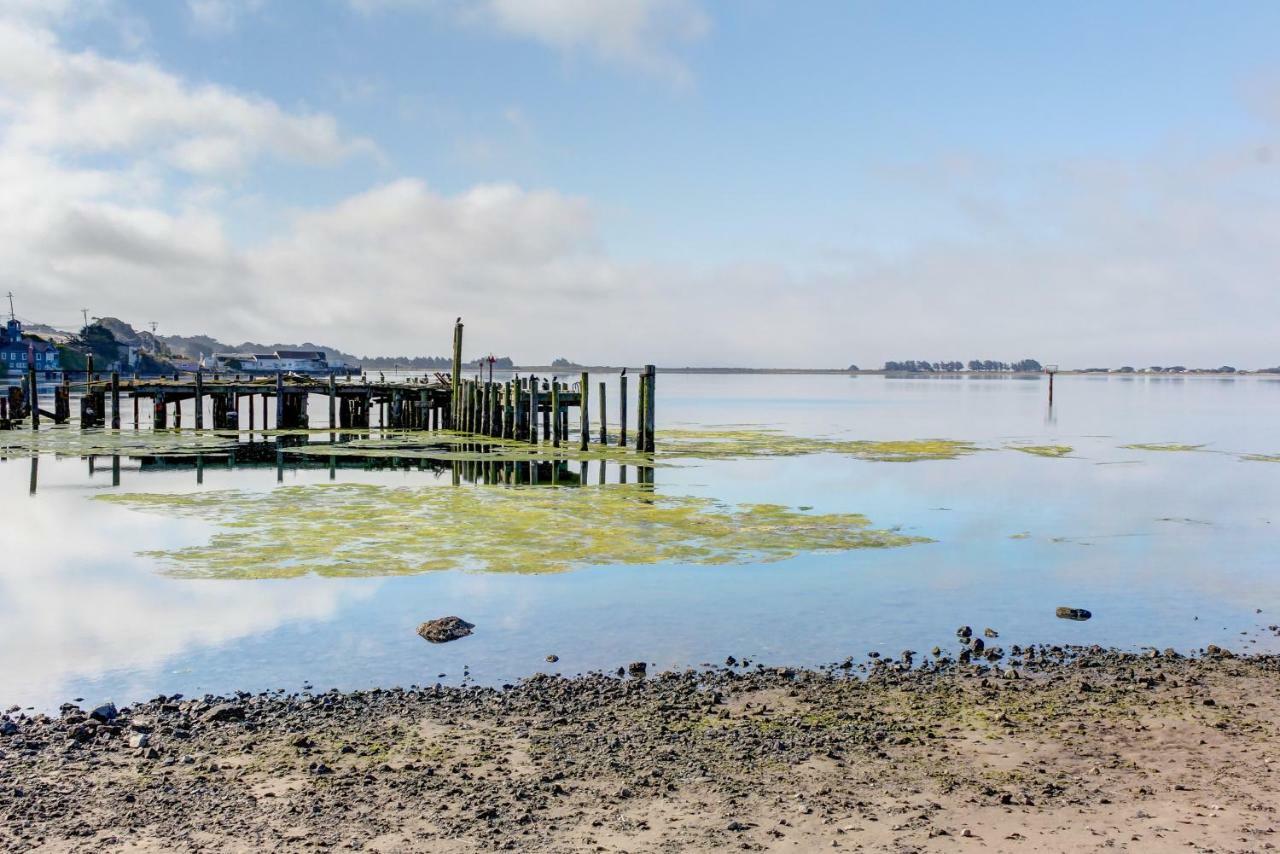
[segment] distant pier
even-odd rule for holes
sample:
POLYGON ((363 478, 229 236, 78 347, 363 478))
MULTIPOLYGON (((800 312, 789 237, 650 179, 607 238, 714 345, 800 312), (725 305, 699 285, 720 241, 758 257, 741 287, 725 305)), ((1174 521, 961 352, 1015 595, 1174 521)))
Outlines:
MULTIPOLYGON (((590 374, 582 371, 576 383, 532 374, 496 381, 480 372, 468 377, 461 360, 463 323, 455 324, 452 374, 395 379, 305 375, 280 372, 273 377, 198 372, 155 378, 122 378, 114 372, 107 379, 95 374, 90 356, 77 415, 81 429, 140 427, 142 405, 148 407, 152 430, 183 428, 248 431, 377 428, 451 432, 534 443, 549 442, 557 447, 573 442, 583 451, 592 444, 590 374), (324 425, 313 425, 310 408, 317 397, 328 402, 324 425), (182 425, 183 403, 193 401, 194 424, 182 425), (121 407, 126 396, 131 402, 131 414, 121 407), (571 425, 576 421, 578 428, 571 441, 571 425)), ((42 416, 58 424, 72 420, 70 373, 55 390, 53 412, 38 408, 34 374, 23 386, 10 386, 0 401, 0 430, 24 426, 38 431, 42 416)), ((656 368, 647 364, 640 374, 633 442, 637 452, 654 451, 656 368)), ((620 428, 616 436, 609 435, 604 382, 598 388, 599 429, 595 444, 627 445, 627 387, 624 373, 619 393, 620 428)))

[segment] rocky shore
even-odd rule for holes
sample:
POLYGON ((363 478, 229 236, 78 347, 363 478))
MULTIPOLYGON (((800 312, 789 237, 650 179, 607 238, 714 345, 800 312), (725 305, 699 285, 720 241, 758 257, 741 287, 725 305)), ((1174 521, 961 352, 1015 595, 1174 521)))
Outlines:
POLYGON ((1126 653, 1095 648, 1011 647, 996 664, 970 653, 968 663, 939 654, 843 663, 815 670, 773 669, 731 660, 722 667, 667 674, 632 665, 622 675, 540 676, 504 688, 439 687, 347 692, 158 698, 126 708, 65 706, 57 718, 10 709, 0 722, 0 851, 243 851, 280 850, 441 851, 887 851, 1268 850, 1276 843, 1280 657, 1236 655, 1214 648, 1190 658, 1167 652, 1126 653))

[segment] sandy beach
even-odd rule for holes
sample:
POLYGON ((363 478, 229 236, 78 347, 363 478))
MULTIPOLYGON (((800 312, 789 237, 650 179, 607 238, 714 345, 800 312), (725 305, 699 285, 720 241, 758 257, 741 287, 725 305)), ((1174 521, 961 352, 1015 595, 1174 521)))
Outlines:
POLYGON ((1280 657, 1240 656, 1215 648, 1191 658, 1153 650, 1135 654, 1091 648, 1012 648, 999 664, 963 664, 945 654, 844 662, 821 670, 775 669, 737 661, 699 671, 644 674, 638 662, 618 673, 538 677, 507 687, 432 687, 361 692, 157 699, 126 708, 66 705, 56 718, 11 709, 0 724, 0 848, 10 851, 165 851, 350 850, 395 852, 548 851, 1078 851, 1114 848, 1142 851, 1255 851, 1272 849, 1276 824, 1280 657))

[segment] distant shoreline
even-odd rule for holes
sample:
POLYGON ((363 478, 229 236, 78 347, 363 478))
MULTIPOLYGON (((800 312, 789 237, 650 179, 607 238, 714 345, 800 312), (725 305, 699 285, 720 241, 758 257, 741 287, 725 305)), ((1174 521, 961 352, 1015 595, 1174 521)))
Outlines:
MULTIPOLYGON (((909 379, 1016 378, 1020 379, 1041 378, 1047 375, 1043 372, 986 371, 934 372, 920 372, 873 370, 851 370, 827 368, 661 367, 656 371, 669 374, 740 375, 825 375, 880 376, 909 379)), ((1072 370, 1056 371, 1057 376, 1136 377, 1178 378, 1199 377, 1280 376, 1276 374, 1244 370, 1232 372, 1200 370, 1181 373, 1072 370)), ((520 365, 495 371, 569 374, 574 372, 617 373, 625 369, 620 366, 585 365, 561 366, 535 365, 520 365)), ((627 366, 625 370, 639 374, 641 366, 627 366)), ((479 369, 471 367, 464 369, 464 373, 479 369)))

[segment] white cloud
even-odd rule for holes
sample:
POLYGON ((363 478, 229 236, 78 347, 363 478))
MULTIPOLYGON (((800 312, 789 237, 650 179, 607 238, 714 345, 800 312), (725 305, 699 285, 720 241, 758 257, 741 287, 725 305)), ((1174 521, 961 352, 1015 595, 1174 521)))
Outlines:
POLYGON ((313 163, 332 163, 359 151, 375 151, 371 141, 344 137, 331 115, 289 112, 269 100, 210 85, 194 86, 148 62, 110 59, 91 51, 71 52, 62 48, 49 30, 0 19, 0 119, 4 128, 3 146, 10 150, 41 152, 136 154, 153 158, 157 152, 180 170, 201 174, 240 170, 263 154, 313 163))
POLYGON ((631 68, 684 87, 693 80, 677 49, 702 39, 710 30, 711 20, 696 0, 482 0, 460 3, 447 0, 348 0, 354 9, 367 13, 390 8, 418 8, 449 12, 459 20, 513 37, 529 39, 569 55, 584 51, 603 62, 631 68))

